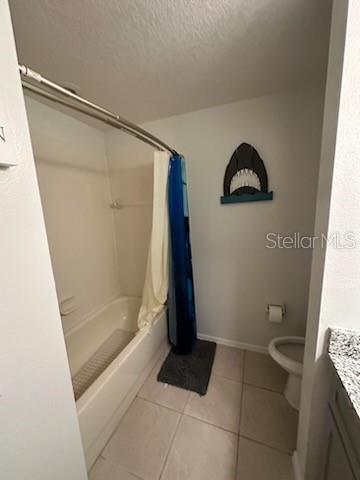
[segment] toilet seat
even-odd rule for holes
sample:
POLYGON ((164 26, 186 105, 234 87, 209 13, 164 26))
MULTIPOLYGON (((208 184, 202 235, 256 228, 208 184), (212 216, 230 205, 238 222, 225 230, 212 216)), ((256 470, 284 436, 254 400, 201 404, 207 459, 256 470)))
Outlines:
POLYGON ((290 349, 292 345, 304 345, 306 340, 302 337, 294 336, 288 336, 286 337, 282 337, 274 338, 270 343, 268 348, 270 356, 281 366, 291 374, 298 377, 302 377, 303 366, 303 362, 298 361, 286 355, 280 351, 278 347, 282 345, 288 345, 290 349))

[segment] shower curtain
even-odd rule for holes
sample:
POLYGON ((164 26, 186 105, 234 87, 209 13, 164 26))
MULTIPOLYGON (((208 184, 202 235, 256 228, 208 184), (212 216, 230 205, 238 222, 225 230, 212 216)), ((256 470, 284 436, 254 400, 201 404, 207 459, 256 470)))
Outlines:
POLYGON ((170 153, 156 151, 154 157, 153 203, 152 223, 152 227, 143 292, 142 301, 138 317, 138 325, 139 329, 150 326, 156 315, 162 308, 166 301, 168 292, 168 245, 169 227, 167 197, 167 190, 170 153))
POLYGON ((191 252, 185 164, 183 157, 177 154, 170 157, 168 153, 156 151, 154 159, 153 205, 152 228, 143 293, 142 302, 138 318, 139 329, 149 327, 167 300, 168 308, 168 319, 169 339, 176 353, 186 354, 191 352, 196 338, 196 324, 193 277, 191 252))
POLYGON ((192 351, 196 337, 196 322, 192 264, 190 237, 189 216, 187 197, 187 188, 185 166, 185 162, 182 156, 176 154, 171 157, 169 167, 168 192, 168 200, 170 231, 170 256, 169 277, 168 310, 169 338, 177 354, 187 354, 192 351))

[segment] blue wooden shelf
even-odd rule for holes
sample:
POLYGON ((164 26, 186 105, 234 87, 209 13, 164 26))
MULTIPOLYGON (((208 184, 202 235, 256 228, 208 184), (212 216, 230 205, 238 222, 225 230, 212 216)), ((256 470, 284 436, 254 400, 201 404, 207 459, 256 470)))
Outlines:
POLYGON ((220 197, 220 203, 223 204, 228 204, 248 202, 261 201, 266 201, 273 200, 273 192, 260 192, 258 193, 250 194, 234 195, 224 196, 220 197))

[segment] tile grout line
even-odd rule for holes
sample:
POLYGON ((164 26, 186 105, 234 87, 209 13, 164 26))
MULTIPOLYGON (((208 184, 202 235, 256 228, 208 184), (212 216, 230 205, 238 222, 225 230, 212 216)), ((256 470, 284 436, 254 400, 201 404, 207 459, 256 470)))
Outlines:
MULTIPOLYGON (((180 416, 185 416, 198 421, 214 427, 226 432, 234 435, 239 436, 239 432, 237 431, 230 430, 206 420, 202 419, 190 414, 185 412, 186 407, 189 402, 191 397, 191 393, 197 393, 195 392, 189 391, 188 399, 187 399, 183 408, 181 411, 175 409, 156 402, 155 400, 151 400, 143 397, 136 396, 141 400, 166 409, 170 411, 182 415, 180 416)), ((242 388, 241 397, 244 390, 242 388)), ((240 382, 234 382, 236 383, 243 384, 240 382)), ((240 402, 241 404, 241 399, 240 402)))
MULTIPOLYGON (((239 429, 239 441, 240 443, 240 438, 244 438, 259 445, 269 448, 285 455, 291 456, 293 452, 287 450, 287 451, 281 449, 260 441, 256 440, 252 438, 242 434, 240 426, 241 426, 241 421, 243 410, 243 398, 241 404, 240 422, 239 429)), ((280 392, 256 385, 246 382, 245 379, 246 357, 247 357, 245 350, 244 359, 244 370, 243 383, 243 387, 248 386, 260 390, 268 392, 282 396, 284 396, 284 394, 280 392)), ((243 397, 244 387, 242 393, 242 399, 243 397)))
POLYGON ((247 382, 244 381, 243 383, 248 386, 253 387, 270 392, 278 394, 283 395, 283 392, 266 387, 258 385, 253 383, 247 382))
MULTIPOLYGON (((169 443, 169 446, 159 475, 158 480, 160 480, 167 462, 168 457, 170 453, 171 449, 183 415, 182 413, 178 411, 156 403, 154 402, 137 396, 134 400, 129 407, 130 408, 131 406, 138 397, 141 400, 161 408, 164 408, 170 411, 179 415, 179 418, 174 432, 169 443)), ((108 462, 115 467, 118 466, 113 462, 105 457, 101 453, 98 458, 101 457, 103 460, 108 462)), ((140 480, 144 480, 143 479, 127 469, 125 467, 121 466, 122 469, 126 471, 130 474, 133 475, 140 480)))
MULTIPOLYGON (((258 385, 253 383, 247 382, 242 379, 241 381, 232 379, 232 378, 217 374, 214 373, 213 376, 225 379, 235 383, 237 383, 243 386, 245 385, 269 392, 284 396, 283 392, 258 385)), ((138 393, 136 396, 137 397, 163 407, 179 413, 183 413, 190 399, 192 393, 196 394, 198 393, 193 391, 184 389, 168 384, 171 387, 180 389, 189 392, 188 398, 185 403, 185 407, 180 411, 172 407, 167 406, 157 402, 154 400, 150 400, 144 396, 138 393)), ((157 382, 165 386, 163 382, 157 382)))
MULTIPOLYGON (((219 373, 212 372, 212 374, 211 375, 215 377, 219 377, 224 379, 235 383, 239 383, 242 384, 243 382, 242 377, 240 380, 236 380, 232 378, 223 375, 217 374, 219 373)), ((210 381, 209 382, 210 384, 210 381)))
POLYGON ((244 387, 245 383, 244 382, 245 375, 246 361, 246 351, 244 351, 243 356, 242 380, 241 398, 240 403, 240 413, 239 417, 238 434, 238 443, 236 459, 236 471, 235 473, 237 478, 238 469, 240 454, 240 434, 241 424, 243 409, 243 405, 244 387))
MULTIPOLYGON (((167 348, 165 353, 159 357, 154 366, 151 370, 147 377, 146 377, 144 381, 141 385, 138 391, 138 393, 139 393, 144 386, 146 382, 150 379, 153 373, 157 367, 161 360, 162 364, 163 363, 167 357, 167 356, 169 352, 167 348)), ((156 376, 156 381, 157 379, 157 374, 156 376)), ((161 369, 159 369, 158 374, 160 370, 161 369)), ((136 395, 138 396, 138 394, 136 395)))
POLYGON ((181 414, 183 415, 185 414, 185 410, 187 406, 190 401, 192 391, 191 393, 191 391, 187 391, 189 392, 187 398, 187 399, 182 410, 181 414))
POLYGON ((143 401, 150 403, 156 406, 164 408, 171 411, 172 412, 182 415, 184 410, 180 411, 162 404, 155 402, 157 401, 147 399, 147 398, 142 397, 138 396, 135 398, 138 398, 143 401))
MULTIPOLYGON (((245 385, 254 389, 255 389, 278 395, 285 399, 285 396, 283 392, 276 391, 266 388, 251 384, 247 383, 244 383, 244 386, 245 385)), ((299 417, 299 412, 293 407, 289 404, 289 407, 296 412, 299 417)))
MULTIPOLYGON (((238 424, 238 428, 235 432, 233 431, 218 425, 184 412, 190 401, 192 395, 197 393, 189 390, 188 393, 188 397, 181 411, 175 409, 171 407, 166 406, 153 400, 148 399, 137 395, 137 397, 143 400, 158 406, 163 407, 173 412, 180 413, 181 416, 185 416, 198 421, 214 427, 226 432, 234 435, 239 436, 240 424, 238 424)), ((244 365, 244 360, 246 352, 245 350, 242 350, 243 356, 243 364, 242 371, 241 380, 237 380, 217 374, 212 369, 211 376, 222 378, 241 385, 241 389, 240 410, 241 406, 243 391, 244 365)), ((179 388, 178 386, 173 388, 179 388)), ((209 381, 210 384, 211 377, 209 381)))
MULTIPOLYGON (((160 361, 162 359, 166 358, 166 357, 168 353, 164 353, 164 355, 159 358, 140 387, 137 393, 132 401, 126 410, 117 424, 115 428, 105 445, 96 459, 92 467, 93 468, 98 458, 102 458, 105 461, 110 461, 103 455, 104 451, 115 435, 122 420, 137 398, 144 400, 146 400, 141 397, 139 397, 139 393, 142 388, 146 382, 151 376, 157 365, 160 361)), ((140 477, 138 479, 142 480, 140 477)), ((109 463, 113 464, 112 462, 109 463)), ((176 410, 171 410, 174 411, 176 410)))
POLYGON ((175 441, 176 436, 179 429, 180 424, 183 417, 183 414, 180 413, 180 416, 176 427, 173 435, 170 442, 169 443, 169 447, 167 452, 159 475, 158 480, 161 480, 162 477, 171 451, 174 443, 175 441))
POLYGON ((239 437, 240 435, 240 430, 242 417, 243 409, 243 402, 244 392, 245 380, 244 382, 245 376, 246 362, 246 358, 247 356, 245 351, 244 353, 243 363, 242 387, 241 393, 240 408, 240 414, 238 430, 239 430, 239 437))
POLYGON ((145 480, 145 479, 130 471, 122 465, 116 463, 110 459, 108 458, 103 457, 102 454, 100 454, 89 473, 91 472, 95 465, 98 460, 101 459, 105 462, 106 462, 116 469, 117 472, 121 473, 121 470, 135 477, 136 479, 141 480, 145 480))
MULTIPOLYGON (((240 379, 236 379, 217 373, 214 369, 215 362, 217 350, 216 350, 215 356, 212 368, 211 375, 217 376, 225 379, 233 381, 238 383, 242 383, 243 381, 243 374, 240 379)), ((246 350, 242 349, 239 349, 221 344, 218 344, 216 341, 217 349, 218 349, 219 346, 224 346, 228 348, 237 350, 238 352, 242 352, 244 358, 246 350)))
POLYGON ((247 440, 262 446, 269 448, 274 451, 278 452, 291 457, 293 453, 294 452, 283 450, 277 447, 269 445, 269 444, 254 439, 245 435, 240 434, 239 437, 239 438, 243 438, 247 440))
POLYGON ((185 413, 182 415, 200 422, 218 429, 236 436, 239 436, 239 433, 233 431, 220 426, 205 420, 199 418, 189 414, 185 413))
MULTIPOLYGON (((130 409, 137 397, 136 395, 135 397, 128 407, 125 411, 120 420, 117 424, 116 427, 109 438, 105 445, 101 451, 94 464, 93 464, 94 466, 98 458, 102 458, 104 460, 109 461, 103 454, 105 450, 115 436, 122 420, 130 409)), ((109 462, 112 464, 113 464, 113 462, 109 462)))
MULTIPOLYGON (((137 399, 145 401, 157 406, 165 408, 169 410, 178 414, 180 413, 180 420, 181 418, 181 412, 176 410, 149 400, 139 396, 140 391, 147 381, 152 375, 157 366, 160 361, 165 359, 168 353, 167 353, 160 357, 151 370, 148 375, 144 380, 135 397, 126 410, 123 415, 106 444, 97 458, 93 466, 94 466, 96 462, 100 457, 103 461, 109 462, 112 465, 116 467, 116 465, 111 461, 103 455, 104 451, 115 435, 120 424, 125 415, 137 399)), ((136 476, 139 480, 143 480, 142 478, 137 476, 132 472, 127 471, 132 475, 136 476)), ((178 425, 176 429, 177 432, 178 425)))

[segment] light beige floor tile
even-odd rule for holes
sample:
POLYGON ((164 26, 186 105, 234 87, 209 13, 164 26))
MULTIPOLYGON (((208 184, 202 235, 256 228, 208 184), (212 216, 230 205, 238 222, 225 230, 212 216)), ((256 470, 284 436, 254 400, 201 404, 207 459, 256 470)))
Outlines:
POLYGON ((207 393, 204 397, 192 392, 184 411, 185 414, 192 416, 233 432, 238 433, 240 416, 242 384, 216 375, 212 375, 210 381, 207 393))
POLYGON ((240 431, 241 435, 287 452, 293 452, 296 446, 297 424, 298 417, 297 411, 290 406, 285 398, 282 394, 262 389, 244 384, 243 389, 240 431))
POLYGON ((237 480, 293 480, 293 473, 291 457, 289 454, 280 452, 269 447, 264 446, 241 437, 240 436, 239 445, 237 475, 237 480))
POLYGON ((244 382, 253 385, 282 393, 285 387, 287 379, 287 372, 278 365, 269 355, 247 351, 245 355, 244 378, 244 382))
POLYGON ((234 480, 236 473, 236 460, 238 439, 236 435, 195 419, 188 417, 185 414, 182 418, 162 476, 160 480, 234 480))
POLYGON ((114 465, 110 462, 103 459, 100 456, 91 470, 89 476, 89 480, 138 480, 140 478, 127 472, 123 469, 114 465))
POLYGON ((239 349, 222 345, 217 345, 213 368, 213 373, 236 381, 242 381, 243 375, 244 351, 239 349))
POLYGON ((162 358, 156 365, 155 367, 139 392, 138 396, 169 408, 182 412, 189 397, 190 392, 170 385, 166 385, 157 381, 157 376, 163 362, 162 358))
POLYGON ((180 418, 180 414, 176 412, 139 398, 136 398, 122 419, 114 435, 104 450, 102 454, 104 458, 145 480, 157 480, 160 474, 180 418))

